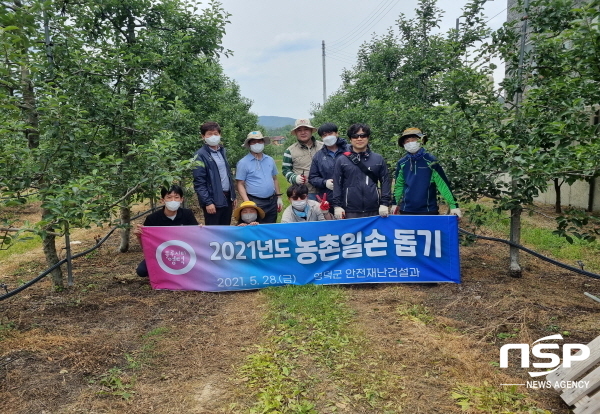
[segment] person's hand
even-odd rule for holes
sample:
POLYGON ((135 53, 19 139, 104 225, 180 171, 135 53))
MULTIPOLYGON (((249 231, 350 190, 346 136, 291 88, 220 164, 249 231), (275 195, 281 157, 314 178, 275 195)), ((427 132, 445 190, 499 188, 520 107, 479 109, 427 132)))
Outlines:
POLYGON ((333 191, 334 188, 333 179, 328 179, 325 184, 328 189, 333 191))
POLYGON ((277 198, 277 211, 280 212, 282 211, 283 207, 283 202, 281 197, 279 195, 277 198))
POLYGON ((233 208, 234 210, 237 206, 237 199, 235 199, 232 204, 233 206, 233 208))
POLYGON ((260 224, 257 222, 252 222, 247 225, 251 226, 254 226, 260 224))
POLYGON ((248 225, 247 223, 243 222, 239 223, 237 226, 243 227, 248 225))
POLYGON ((206 208, 206 212, 209 214, 216 214, 216 207, 214 203, 213 204, 207 205, 206 208))
POLYGON ((323 196, 323 198, 320 198, 319 195, 316 195, 317 201, 320 202, 320 209, 324 211, 328 211, 330 207, 330 205, 328 201, 325 199, 327 199, 327 195, 326 192, 323 196))
POLYGON ((143 232, 143 226, 138 224, 137 223, 133 229, 133 234, 139 238, 142 236, 143 232))
POLYGON ((462 212, 460 208, 455 208, 450 210, 450 215, 454 215, 458 216, 459 220, 462 218, 462 212))
POLYGON ((341 207, 335 207, 334 210, 334 217, 338 220, 344 219, 345 217, 345 210, 341 207))
POLYGON ((388 217, 389 213, 388 207, 384 205, 380 205, 379 210, 379 215, 382 217, 388 217))
POLYGON ((390 214, 393 215, 397 215, 399 213, 399 209, 397 205, 392 205, 390 210, 390 214))
POLYGON ((296 175, 295 180, 296 184, 304 184, 306 181, 306 177, 303 175, 298 175, 300 174, 296 175))

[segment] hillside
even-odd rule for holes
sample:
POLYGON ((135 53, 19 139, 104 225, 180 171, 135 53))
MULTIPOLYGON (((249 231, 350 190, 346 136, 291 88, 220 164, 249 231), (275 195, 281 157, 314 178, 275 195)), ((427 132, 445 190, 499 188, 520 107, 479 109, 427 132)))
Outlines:
POLYGON ((287 117, 269 116, 259 116, 259 125, 260 125, 266 128, 279 128, 290 125, 294 125, 295 119, 287 117))

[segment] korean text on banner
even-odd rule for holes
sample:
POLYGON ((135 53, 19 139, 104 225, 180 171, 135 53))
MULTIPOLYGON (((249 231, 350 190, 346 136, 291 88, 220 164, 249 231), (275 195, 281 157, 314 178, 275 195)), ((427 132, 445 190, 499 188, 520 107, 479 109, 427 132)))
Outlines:
POLYGON ((436 282, 460 283, 460 272, 458 238, 458 224, 456 216, 392 216, 383 218, 377 217, 302 223, 270 224, 243 227, 227 226, 204 226, 145 227, 142 238, 151 284, 154 289, 218 291, 255 289, 290 284, 338 284, 361 283, 436 282))

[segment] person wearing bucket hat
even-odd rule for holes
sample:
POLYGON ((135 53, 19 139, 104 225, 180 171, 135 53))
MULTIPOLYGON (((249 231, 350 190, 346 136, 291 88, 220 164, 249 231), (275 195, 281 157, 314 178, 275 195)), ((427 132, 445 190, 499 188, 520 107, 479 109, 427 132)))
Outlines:
POLYGON ((252 201, 264 211, 264 216, 258 220, 260 224, 275 223, 277 219, 277 213, 282 210, 283 204, 277 178, 278 171, 273 158, 268 155, 263 153, 265 143, 270 143, 270 137, 264 137, 260 131, 252 131, 247 136, 242 146, 250 152, 238 162, 236 169, 236 185, 238 192, 244 201, 252 201))
POLYGON ((392 214, 423 215, 439 215, 439 208, 437 202, 437 191, 440 193, 450 208, 450 214, 462 217, 462 213, 451 190, 449 181, 443 169, 436 158, 420 146, 426 142, 426 136, 417 128, 406 128, 398 140, 398 144, 406 150, 407 154, 397 162, 396 171, 392 214))
POLYGON ((308 177, 311 167, 313 157, 323 146, 323 142, 315 139, 312 135, 317 129, 310 124, 310 120, 306 119, 297 119, 291 133, 296 136, 297 141, 288 147, 284 152, 282 166, 282 172, 286 179, 291 184, 303 184, 307 185, 309 192, 308 198, 316 201, 316 189, 312 184, 308 182, 308 177))
POLYGON ((230 225, 232 212, 236 205, 236 195, 234 182, 225 148, 221 144, 221 128, 217 122, 206 122, 200 126, 200 132, 205 144, 196 152, 195 157, 202 163, 193 170, 193 176, 194 188, 204 215, 205 225, 230 225))
POLYGON ((234 218, 238 223, 238 226, 251 226, 259 224, 258 219, 263 219, 265 215, 264 211, 259 207, 252 201, 244 201, 235 209, 233 214, 234 218))

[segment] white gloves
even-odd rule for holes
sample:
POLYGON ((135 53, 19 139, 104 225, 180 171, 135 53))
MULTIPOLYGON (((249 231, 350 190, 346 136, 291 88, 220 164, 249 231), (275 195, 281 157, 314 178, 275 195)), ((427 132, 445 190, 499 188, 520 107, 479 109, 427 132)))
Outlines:
POLYGON ((334 210, 334 215, 335 219, 340 220, 344 218, 345 218, 345 210, 341 207, 335 207, 334 210))
POLYGON ((306 177, 303 175, 298 175, 300 174, 296 175, 295 180, 296 184, 304 184, 306 181, 306 177))
POLYGON ((384 205, 380 205, 379 210, 379 215, 382 217, 388 217, 389 214, 388 207, 384 205))
POLYGON ((455 209, 451 209, 449 214, 458 216, 459 219, 462 218, 462 210, 461 212, 460 208, 453 208, 455 209))
POLYGON ((333 179, 328 179, 326 182, 326 186, 328 189, 333 191, 334 186, 333 181, 333 179))
POLYGON ((283 207, 283 202, 281 197, 277 197, 277 210, 278 212, 282 211, 283 207))
POLYGON ((397 210, 399 210, 397 205, 392 205, 391 207, 390 214, 392 215, 396 215, 400 212, 397 210))

